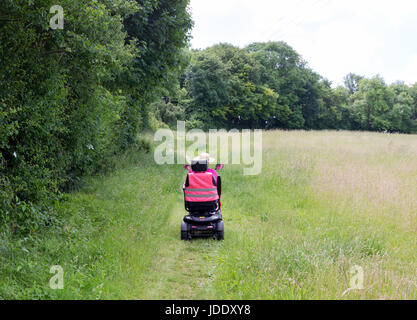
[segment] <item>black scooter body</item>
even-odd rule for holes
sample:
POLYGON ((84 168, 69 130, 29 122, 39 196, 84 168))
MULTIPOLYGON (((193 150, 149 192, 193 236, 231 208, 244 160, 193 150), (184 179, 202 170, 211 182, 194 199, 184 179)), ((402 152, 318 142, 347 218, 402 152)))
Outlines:
POLYGON ((218 240, 224 240, 224 223, 222 219, 222 215, 220 211, 204 214, 200 213, 192 213, 189 215, 185 216, 181 226, 181 240, 190 240, 194 238, 204 237, 208 238, 212 237, 218 240))

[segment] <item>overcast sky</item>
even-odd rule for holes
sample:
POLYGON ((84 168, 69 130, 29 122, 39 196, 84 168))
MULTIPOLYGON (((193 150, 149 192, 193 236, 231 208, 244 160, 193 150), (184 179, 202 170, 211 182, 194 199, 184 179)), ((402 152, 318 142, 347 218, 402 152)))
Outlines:
POLYGON ((285 41, 307 60, 311 68, 330 80, 336 85, 341 84, 345 75, 350 72, 368 76, 379 74, 389 83, 400 80, 410 83, 417 83, 417 0, 269 0, 191 0, 191 10, 195 24, 192 34, 193 38, 191 42, 193 48, 204 48, 220 42, 226 42, 242 47, 257 41, 285 41))

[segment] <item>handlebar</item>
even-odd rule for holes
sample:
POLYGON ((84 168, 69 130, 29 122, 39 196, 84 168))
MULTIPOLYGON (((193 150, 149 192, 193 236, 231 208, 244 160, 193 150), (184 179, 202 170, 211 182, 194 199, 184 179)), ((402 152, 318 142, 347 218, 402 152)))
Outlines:
MULTIPOLYGON (((222 164, 218 164, 217 163, 216 168, 215 170, 218 171, 223 169, 224 167, 224 165, 222 164)), ((184 169, 187 170, 191 170, 191 165, 184 165, 184 169)))
POLYGON ((221 170, 225 167, 224 166, 223 164, 217 164, 216 167, 215 171, 216 169, 216 171, 221 170))

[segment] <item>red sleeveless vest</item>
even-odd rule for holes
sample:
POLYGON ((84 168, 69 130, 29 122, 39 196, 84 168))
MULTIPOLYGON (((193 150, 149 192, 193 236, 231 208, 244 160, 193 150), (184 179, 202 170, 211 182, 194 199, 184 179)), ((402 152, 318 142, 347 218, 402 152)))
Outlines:
POLYGON ((209 172, 200 172, 198 173, 189 173, 188 176, 189 186, 185 188, 185 200, 188 202, 207 202, 219 200, 217 189, 213 182, 213 174, 209 172))

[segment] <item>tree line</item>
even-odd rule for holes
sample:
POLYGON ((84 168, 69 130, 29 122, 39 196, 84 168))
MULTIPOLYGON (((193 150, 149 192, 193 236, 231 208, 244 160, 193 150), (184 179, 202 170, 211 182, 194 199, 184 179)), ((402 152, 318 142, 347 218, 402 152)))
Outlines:
POLYGON ((380 76, 368 78, 349 73, 345 78, 344 85, 332 88, 330 81, 313 71, 297 52, 284 42, 270 42, 266 43, 253 43, 243 49, 229 44, 219 44, 203 50, 191 50, 183 53, 189 64, 182 72, 173 86, 163 99, 153 104, 153 115, 156 120, 174 128, 178 119, 186 120, 189 128, 305 129, 309 130, 334 129, 410 133, 417 133, 417 83, 411 87, 399 81, 388 86, 380 76))
POLYGON ((189 0, 62 0, 58 2, 64 12, 64 29, 54 29, 50 28, 50 8, 57 3, 52 0, 2 0, 0 8, 0 224, 10 226, 13 231, 29 232, 49 223, 54 215, 47 203, 56 200, 58 194, 77 185, 82 176, 110 167, 112 156, 128 148, 141 145, 137 138, 138 131, 150 126, 149 117, 149 104, 157 97, 161 96, 162 89, 171 78, 176 78, 183 59, 181 51, 188 43, 192 21, 187 8, 189 0))

